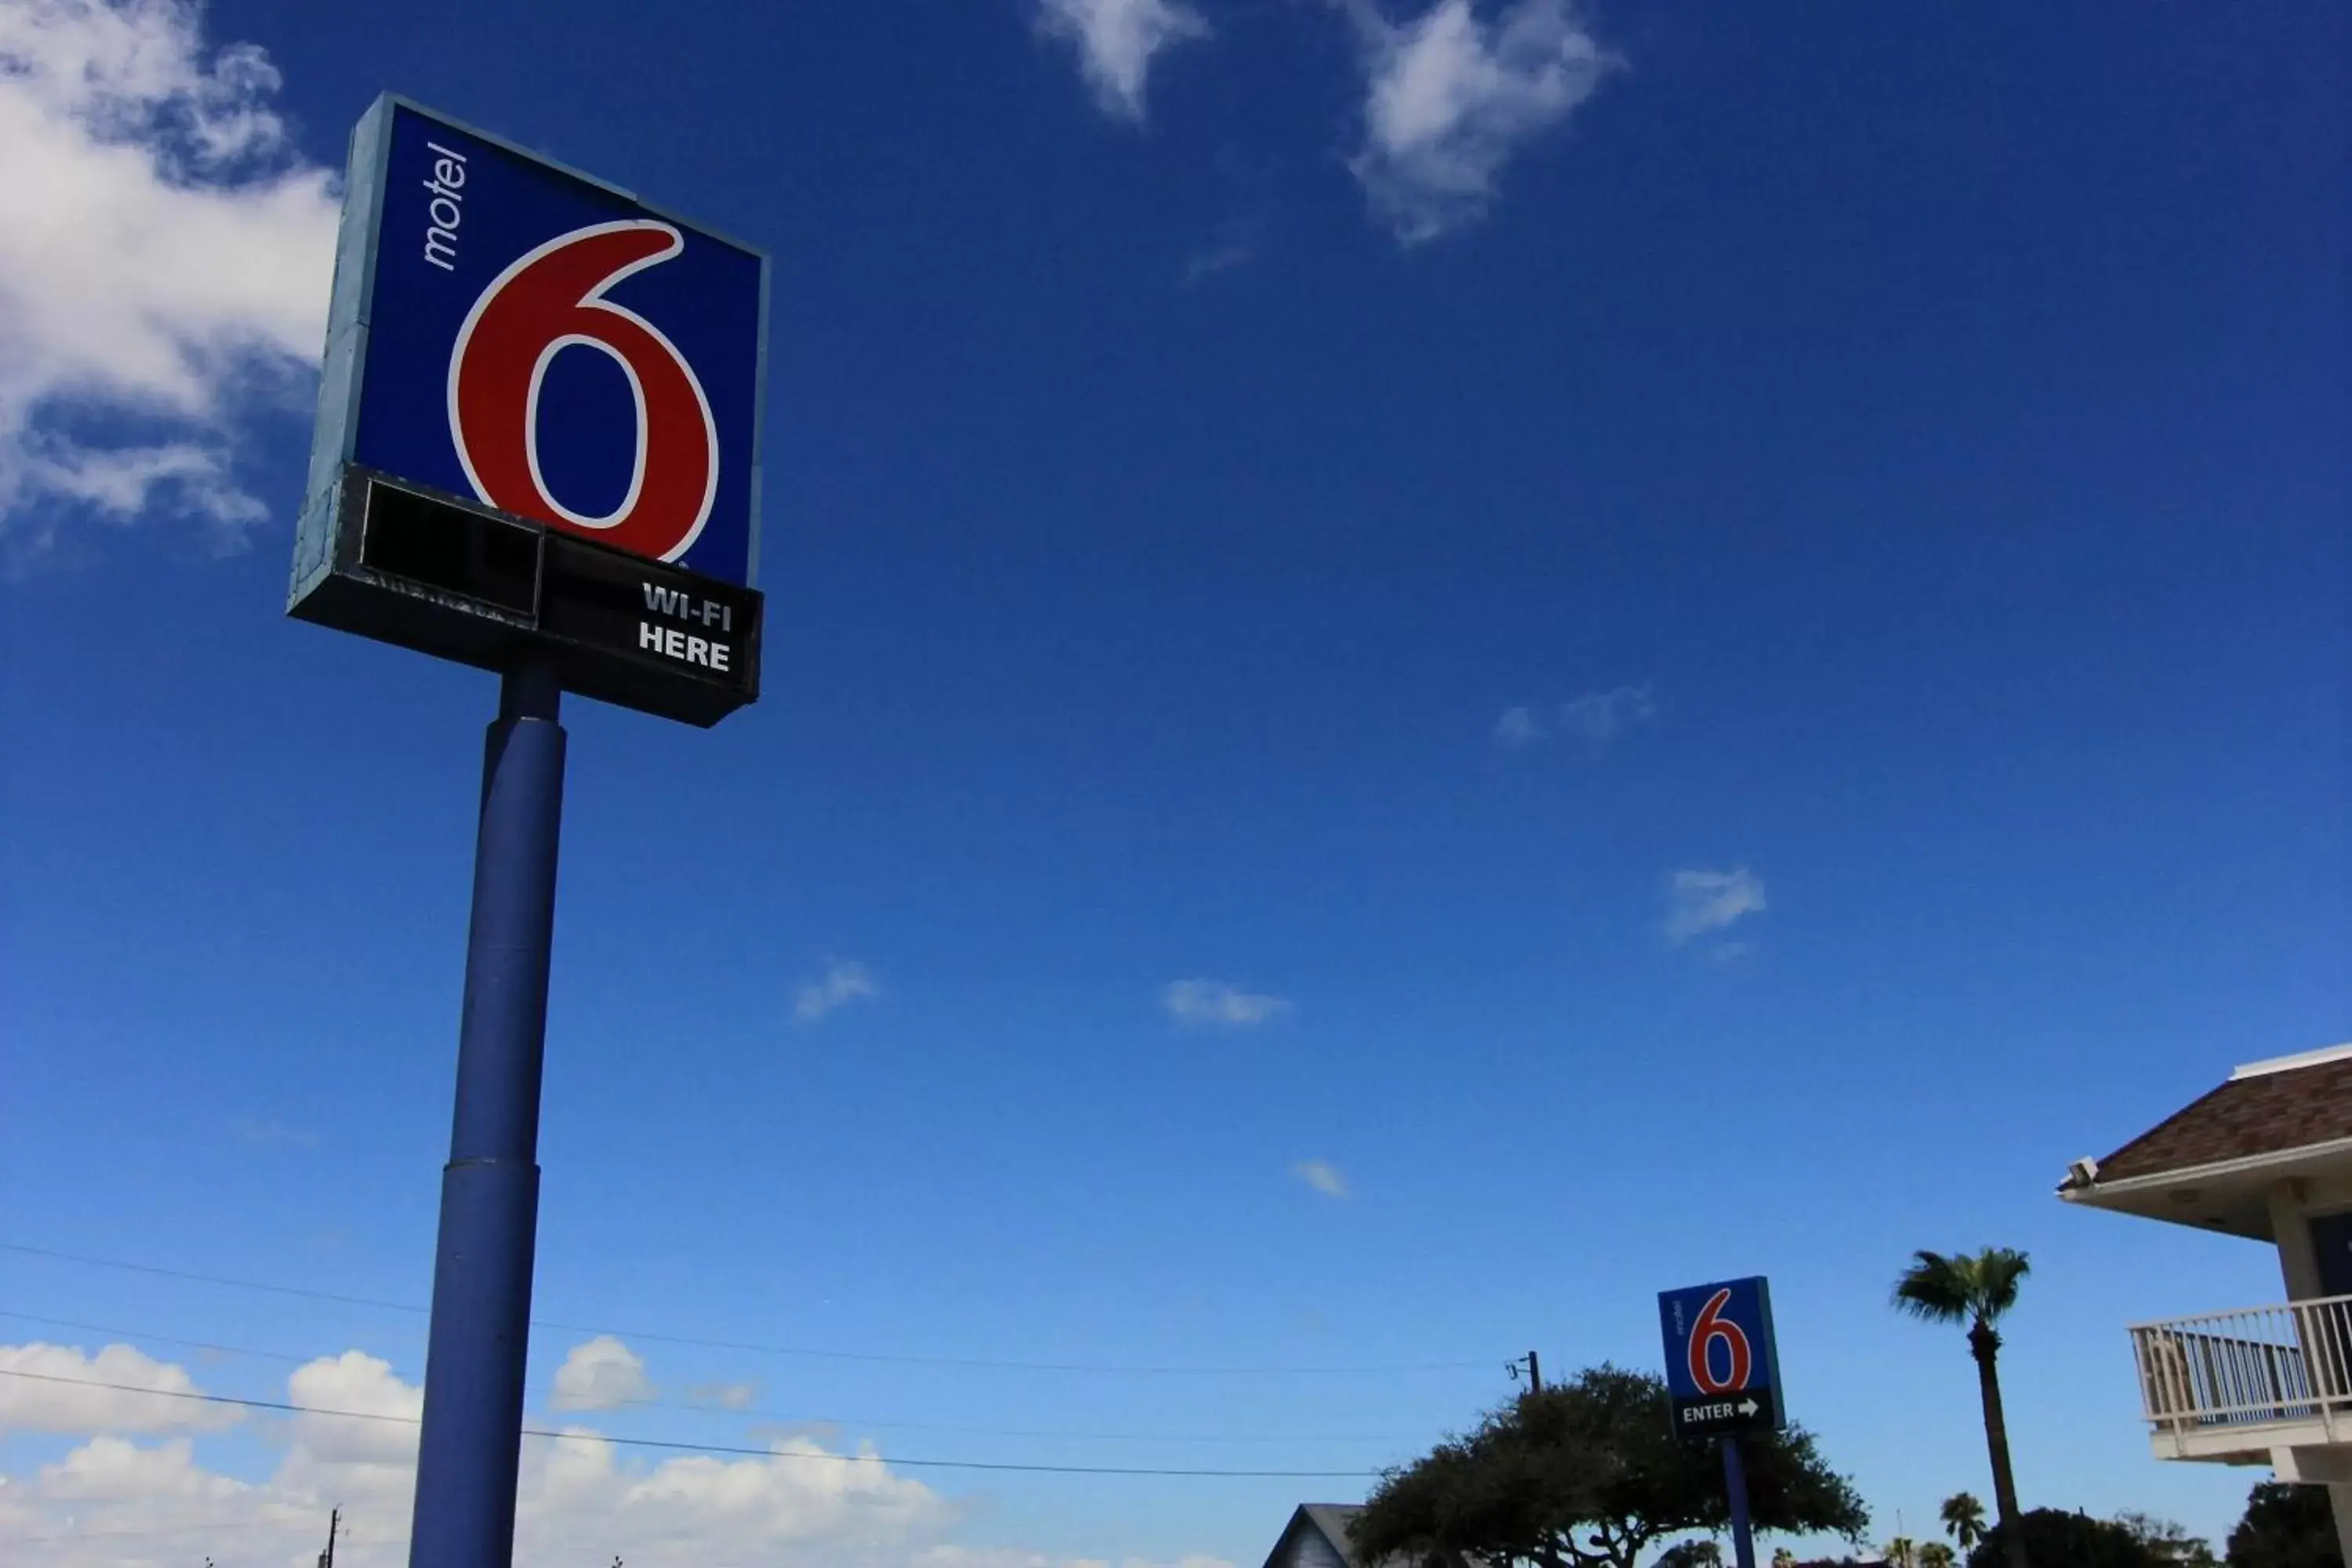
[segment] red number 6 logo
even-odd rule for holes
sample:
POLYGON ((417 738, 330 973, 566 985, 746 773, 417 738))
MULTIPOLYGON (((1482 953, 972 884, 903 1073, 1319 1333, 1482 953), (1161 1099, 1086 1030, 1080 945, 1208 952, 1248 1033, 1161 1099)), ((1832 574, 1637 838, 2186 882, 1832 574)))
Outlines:
POLYGON ((1748 1385, 1753 1357, 1748 1339, 1738 1324, 1718 1316, 1730 1300, 1731 1290, 1723 1288, 1712 1295, 1694 1324, 1688 1342, 1688 1368, 1694 1382, 1703 1394, 1712 1396, 1742 1390, 1748 1385), (1718 1379, 1713 1370, 1712 1344, 1719 1339, 1726 1346, 1728 1375, 1718 1379))
POLYGON ((478 497, 498 509, 594 536, 619 548, 664 561, 676 560, 696 540, 709 517, 715 495, 719 461, 716 426, 703 387, 676 346, 653 323, 603 297, 621 280, 677 255, 684 246, 677 229, 658 222, 634 219, 583 227, 552 238, 512 263, 484 290, 464 322, 452 351, 447 390, 449 422, 460 463, 478 497), (635 455, 626 492, 613 512, 596 517, 572 510, 550 492, 540 469, 539 397, 547 368, 559 351, 574 344, 610 354, 628 380, 635 405, 635 455))

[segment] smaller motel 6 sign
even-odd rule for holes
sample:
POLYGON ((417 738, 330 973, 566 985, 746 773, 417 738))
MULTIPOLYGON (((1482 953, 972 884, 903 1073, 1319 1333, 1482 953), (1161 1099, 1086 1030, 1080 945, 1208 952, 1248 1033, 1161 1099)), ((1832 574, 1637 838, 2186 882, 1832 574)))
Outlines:
POLYGON ((1700 1439, 1778 1430, 1783 1424, 1780 1383, 1767 1279, 1753 1277, 1661 1292, 1659 1303, 1675 1432, 1680 1436, 1700 1439))

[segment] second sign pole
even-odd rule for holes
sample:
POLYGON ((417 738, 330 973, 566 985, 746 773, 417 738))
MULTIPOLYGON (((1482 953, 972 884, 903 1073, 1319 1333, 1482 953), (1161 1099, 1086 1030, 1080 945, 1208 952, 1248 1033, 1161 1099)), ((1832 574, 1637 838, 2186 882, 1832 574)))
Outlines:
POLYGON ((1757 1568, 1743 1458, 1738 1437, 1727 1436, 1720 1440, 1737 1568, 1757 1568))

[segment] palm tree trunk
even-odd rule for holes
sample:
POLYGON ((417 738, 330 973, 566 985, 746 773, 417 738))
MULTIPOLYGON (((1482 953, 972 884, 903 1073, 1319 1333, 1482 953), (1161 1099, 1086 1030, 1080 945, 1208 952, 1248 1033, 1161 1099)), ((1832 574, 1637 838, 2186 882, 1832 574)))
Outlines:
POLYGON ((2008 1568, 2029 1568, 2021 1534, 2021 1510, 2017 1500, 1996 1364, 2000 1338, 1990 1327, 1980 1322, 1972 1327, 1968 1337, 1978 1367, 1984 1423, 1993 1478, 1997 1515, 2003 1532, 2008 1568))

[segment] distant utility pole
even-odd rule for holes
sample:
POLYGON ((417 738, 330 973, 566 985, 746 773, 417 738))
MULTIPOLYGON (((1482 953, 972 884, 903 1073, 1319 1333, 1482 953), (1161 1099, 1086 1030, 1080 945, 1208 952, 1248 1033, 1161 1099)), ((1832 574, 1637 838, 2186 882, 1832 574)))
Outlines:
MULTIPOLYGON (((1507 1363, 1515 1381, 1523 1361, 1531 1392, 1538 1394, 1543 1391, 1538 1353, 1532 1349, 1522 1358, 1515 1358, 1507 1363)), ((1546 1568, 1559 1568, 1556 1550, 1549 1541, 1541 1548, 1541 1561, 1546 1568)))
POLYGON ((340 1510, 331 1510, 330 1534, 326 1546, 319 1555, 318 1562, 319 1568, 333 1568, 335 1546, 340 1517, 340 1510))

